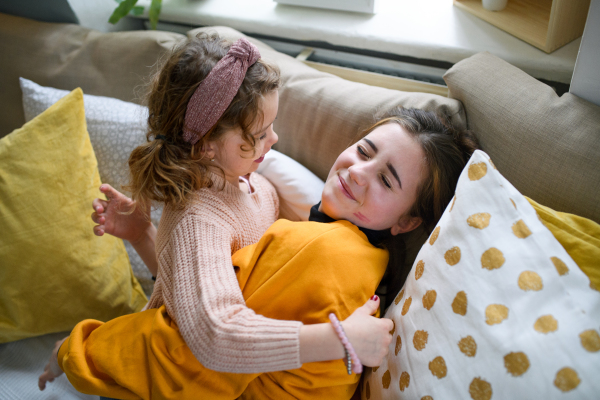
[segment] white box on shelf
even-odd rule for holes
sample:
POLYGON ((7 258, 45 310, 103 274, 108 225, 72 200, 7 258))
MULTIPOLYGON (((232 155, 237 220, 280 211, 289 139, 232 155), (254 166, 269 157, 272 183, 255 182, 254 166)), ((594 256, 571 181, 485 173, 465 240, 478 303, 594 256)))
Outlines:
POLYGON ((298 6, 331 9, 364 13, 375 14, 376 12, 376 6, 377 0, 273 0, 276 2, 281 4, 296 5, 298 6))

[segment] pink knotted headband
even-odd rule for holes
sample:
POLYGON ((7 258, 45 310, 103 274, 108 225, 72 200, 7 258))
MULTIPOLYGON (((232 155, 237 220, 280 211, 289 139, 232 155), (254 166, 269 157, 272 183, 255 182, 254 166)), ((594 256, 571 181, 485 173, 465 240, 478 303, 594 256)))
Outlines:
POLYGON ((206 78, 200 83, 188 103, 185 116, 183 132, 183 137, 185 141, 193 145, 213 127, 229 106, 242 84, 248 68, 260 58, 259 50, 245 38, 241 38, 232 45, 227 53, 213 68, 206 78))

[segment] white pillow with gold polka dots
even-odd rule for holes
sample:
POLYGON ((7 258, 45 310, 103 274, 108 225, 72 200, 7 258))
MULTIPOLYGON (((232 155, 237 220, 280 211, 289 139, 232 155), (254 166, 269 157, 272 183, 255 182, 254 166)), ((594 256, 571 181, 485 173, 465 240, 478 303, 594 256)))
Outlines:
POLYGON ((486 153, 476 151, 459 179, 455 197, 418 255, 403 289, 385 315, 396 323, 389 354, 380 367, 365 371, 362 393, 363 399, 575 399, 600 399, 600 293, 590 288, 589 281, 550 232, 538 219, 535 211, 526 200, 496 169, 486 153))

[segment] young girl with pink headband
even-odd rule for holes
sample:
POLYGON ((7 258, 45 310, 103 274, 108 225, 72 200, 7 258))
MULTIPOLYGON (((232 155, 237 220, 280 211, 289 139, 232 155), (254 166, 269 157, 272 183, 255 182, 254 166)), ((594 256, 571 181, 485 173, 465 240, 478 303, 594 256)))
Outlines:
MULTIPOLYGON (((157 233, 147 221, 144 239, 127 237, 137 228, 113 231, 116 236, 130 240, 156 276, 156 283, 147 308, 165 307, 167 313, 177 324, 182 337, 197 360, 211 370, 238 373, 293 370, 308 362, 340 359, 343 353, 339 338, 331 323, 310 324, 266 318, 247 308, 230 258, 234 252, 257 241, 278 216, 278 198, 273 186, 258 174, 253 173, 277 139, 272 125, 277 114, 280 79, 278 68, 260 59, 259 50, 244 38, 230 46, 216 35, 204 35, 191 39, 175 49, 154 80, 149 97, 148 142, 133 151, 129 160, 132 197, 138 208, 128 218, 139 220, 152 201, 166 203, 157 233)), ((378 296, 374 296, 342 322, 343 329, 362 363, 369 366, 378 365, 387 352, 392 324, 390 320, 372 317, 379 305, 378 296)), ((96 208, 96 222, 104 222, 107 203, 100 203, 96 208)), ((49 366, 40 378, 40 388, 54 376, 49 366)))

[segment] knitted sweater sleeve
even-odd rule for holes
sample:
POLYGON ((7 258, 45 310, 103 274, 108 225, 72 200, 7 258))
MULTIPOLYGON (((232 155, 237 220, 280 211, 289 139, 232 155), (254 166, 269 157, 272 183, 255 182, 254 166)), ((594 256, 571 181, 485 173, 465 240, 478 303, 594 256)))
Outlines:
POLYGON ((178 224, 170 239, 170 251, 163 253, 165 257, 172 257, 171 264, 176 269, 170 277, 171 295, 164 298, 167 310, 177 323, 182 336, 194 355, 204 366, 217 371, 237 373, 255 373, 293 369, 301 367, 299 351, 299 333, 302 322, 269 319, 257 314, 246 306, 235 273, 231 259, 231 227, 206 220, 197 215, 187 215, 178 224))

